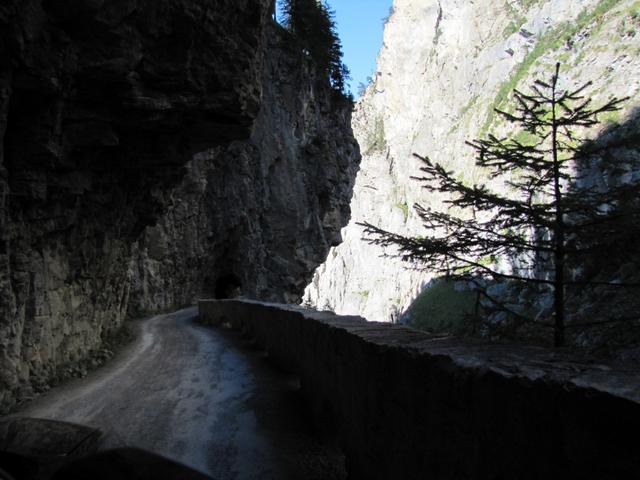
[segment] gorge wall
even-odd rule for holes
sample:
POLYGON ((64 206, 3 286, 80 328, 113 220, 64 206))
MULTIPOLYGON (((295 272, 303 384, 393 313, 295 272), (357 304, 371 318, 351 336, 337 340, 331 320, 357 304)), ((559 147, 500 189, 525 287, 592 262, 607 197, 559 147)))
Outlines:
POLYGON ((198 155, 189 163, 187 177, 166 202, 171 207, 156 225, 148 227, 139 243, 139 255, 135 265, 131 307, 138 312, 151 311, 192 302, 198 294, 210 298, 229 294, 225 289, 229 288, 244 296, 283 302, 298 302, 316 266, 323 262, 329 249, 341 242, 340 229, 349 221, 349 203, 359 162, 359 148, 351 132, 351 104, 334 91, 324 87, 310 63, 303 60, 290 44, 289 34, 273 24, 268 30, 262 82, 262 105, 249 139, 198 155))
POLYGON ((604 129, 628 122, 632 141, 615 143, 614 155, 640 158, 637 109, 640 84, 640 2, 627 0, 395 0, 392 14, 387 22, 374 80, 358 103, 354 115, 354 131, 363 151, 363 158, 352 201, 352 220, 343 232, 344 242, 330 252, 328 259, 317 271, 305 294, 305 303, 344 314, 359 314, 371 320, 390 321, 399 317, 430 279, 429 273, 417 270, 397 259, 381 256, 394 250, 385 251, 362 240, 363 231, 356 223, 365 221, 394 232, 418 235, 423 229, 411 206, 417 202, 436 209, 441 208, 442 197, 426 193, 411 176, 419 173, 419 164, 412 153, 426 155, 471 182, 482 180, 482 174, 473 167, 473 152, 463 142, 491 132, 507 133, 493 112, 494 107, 506 107, 509 93, 516 87, 525 91, 535 78, 549 78, 556 61, 562 64, 562 88, 579 85, 591 79, 594 104, 601 104, 613 95, 630 98, 622 112, 605 118, 604 129))
POLYGON ((263 298, 286 300, 296 299, 331 245, 338 243, 340 229, 349 218, 348 200, 360 154, 349 127, 350 104, 314 76, 313 69, 269 16, 270 0, 221 1, 213 8, 204 0, 143 0, 103 1, 11 0, 0 5, 0 300, 0 412, 43 388, 61 366, 84 359, 129 316, 192 302, 200 295, 232 291, 263 298))

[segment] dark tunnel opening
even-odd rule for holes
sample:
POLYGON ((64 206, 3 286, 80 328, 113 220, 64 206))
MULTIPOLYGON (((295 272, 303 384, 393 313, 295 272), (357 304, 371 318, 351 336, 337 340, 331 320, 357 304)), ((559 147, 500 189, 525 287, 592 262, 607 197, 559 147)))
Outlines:
POLYGON ((234 298, 240 295, 242 286, 240 281, 235 275, 231 274, 227 274, 222 276, 217 279, 215 285, 214 294, 216 299, 225 299, 234 298))

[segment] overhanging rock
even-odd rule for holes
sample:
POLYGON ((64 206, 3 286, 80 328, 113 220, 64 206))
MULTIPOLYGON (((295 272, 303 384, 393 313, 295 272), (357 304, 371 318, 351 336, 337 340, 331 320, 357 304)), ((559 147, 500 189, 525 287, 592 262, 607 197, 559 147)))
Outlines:
POLYGON ((435 338, 402 326, 368 322, 360 317, 348 317, 305 309, 296 306, 232 300, 218 301, 204 300, 199 303, 201 321, 213 325, 227 324, 253 336, 281 366, 298 373, 316 419, 325 423, 329 419, 339 435, 346 454, 350 478, 365 479, 582 479, 587 478, 610 479, 635 478, 640 470, 640 443, 636 434, 640 429, 640 376, 635 372, 618 371, 605 365, 579 362, 560 352, 534 347, 517 347, 452 338, 435 338))

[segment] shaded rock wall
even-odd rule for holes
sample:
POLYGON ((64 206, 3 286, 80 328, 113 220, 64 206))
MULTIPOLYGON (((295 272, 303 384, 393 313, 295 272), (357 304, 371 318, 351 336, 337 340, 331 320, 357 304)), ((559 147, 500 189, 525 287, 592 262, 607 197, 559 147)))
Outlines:
POLYGON ((640 425, 640 386, 635 372, 617 371, 604 365, 580 363, 568 356, 540 348, 507 346, 433 337, 401 326, 367 322, 360 317, 347 317, 290 306, 228 300, 200 302, 200 319, 212 325, 228 324, 254 337, 273 359, 286 368, 298 373, 317 420, 326 428, 330 423, 337 429, 346 455, 349 479, 533 479, 634 478, 640 470, 636 432, 640 425))
POLYGON ((316 266, 323 262, 330 248, 341 241, 340 230, 349 220, 349 203, 360 158, 359 149, 351 131, 351 103, 330 89, 315 73, 313 66, 295 49, 288 33, 275 24, 266 29, 262 105, 248 140, 233 142, 226 148, 212 150, 196 156, 188 165, 188 174, 167 202, 171 207, 157 225, 148 227, 139 244, 140 253, 136 262, 132 298, 133 313, 188 304, 200 297, 240 294, 248 297, 276 301, 298 301, 316 266))
POLYGON ((121 325, 131 304, 133 313, 187 303, 218 278, 199 279, 203 266, 239 277, 246 292, 261 295, 279 288, 292 293, 337 240, 338 223, 347 221, 349 181, 337 177, 352 169, 356 148, 347 140, 349 156, 324 169, 328 151, 349 135, 335 132, 348 125, 348 107, 333 115, 330 93, 317 90, 308 67, 295 67, 302 59, 290 52, 269 53, 281 39, 270 25, 269 0, 222 0, 213 4, 204 0, 128 0, 116 1, 8 0, 0 4, 0 312, 0 411, 44 387, 57 368, 87 356, 110 333, 121 325), (281 86, 267 84, 277 78, 273 62, 287 63, 281 86), (277 282, 264 271, 282 263, 277 282), (284 269, 294 264, 292 280, 284 279, 284 269), (264 101, 284 102, 285 107, 263 105, 264 101), (298 245, 296 228, 307 232, 298 245), (233 270, 236 261, 253 266, 233 270), (274 133, 279 127, 291 129, 283 134, 274 133), (266 253, 277 246, 280 256, 266 253), (270 126, 275 115, 284 119, 270 126), (341 120, 333 130, 326 125, 341 120), (317 234, 312 246, 305 242, 317 234), (270 193, 280 185, 280 195, 270 193))

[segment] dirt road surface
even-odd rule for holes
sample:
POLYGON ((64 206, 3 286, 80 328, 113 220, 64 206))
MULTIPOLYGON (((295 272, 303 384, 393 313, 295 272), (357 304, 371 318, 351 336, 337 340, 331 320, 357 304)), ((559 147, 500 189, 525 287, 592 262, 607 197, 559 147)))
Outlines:
POLYGON ((265 358, 264 354, 234 332, 201 326, 196 323, 197 309, 192 308, 135 322, 136 339, 105 366, 87 376, 55 389, 28 405, 18 415, 63 420, 97 427, 114 433, 127 445, 140 447, 182 462, 219 480, 278 479, 325 479, 344 478, 344 461, 338 450, 318 438, 308 419, 294 378, 276 370, 265 358))

